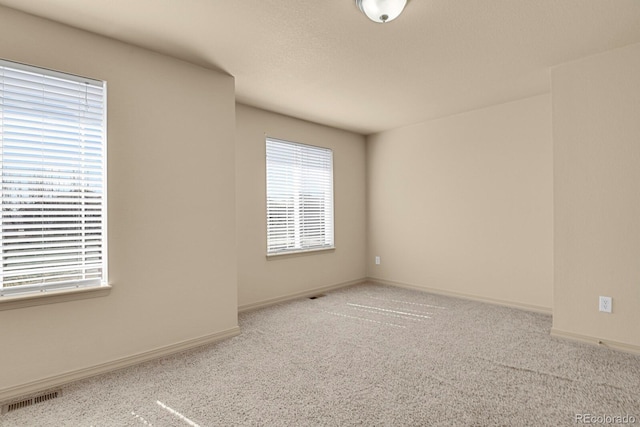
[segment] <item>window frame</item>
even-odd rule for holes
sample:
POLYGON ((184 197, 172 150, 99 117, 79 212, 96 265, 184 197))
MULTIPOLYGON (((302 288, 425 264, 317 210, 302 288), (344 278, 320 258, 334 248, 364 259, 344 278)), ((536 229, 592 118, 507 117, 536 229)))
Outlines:
MULTIPOLYGON (((266 236, 266 258, 308 254, 335 250, 335 199, 334 176, 334 154, 331 148, 313 145, 276 138, 265 135, 265 180, 266 236), (285 145, 303 150, 307 149, 328 154, 329 167, 322 169, 329 171, 328 181, 323 183, 323 190, 328 191, 328 195, 323 191, 322 196, 325 200, 321 204, 324 213, 320 221, 329 223, 322 226, 324 230, 322 237, 327 243, 316 245, 296 245, 274 250, 270 242, 270 191, 269 172, 270 168, 269 157, 269 143, 285 145), (326 206, 326 197, 329 197, 329 206, 326 206)), ((302 216, 300 205, 301 192, 309 182, 305 181, 298 184, 299 188, 291 192, 297 192, 297 198, 294 202, 293 213, 294 217, 302 216)), ((294 242, 303 242, 299 225, 294 227, 294 242)), ((297 176, 300 180, 304 180, 304 176, 297 176)), ((296 172, 302 174, 302 169, 296 172)), ((321 238, 315 234, 314 237, 321 238)))
MULTIPOLYGON (((100 276, 93 279, 84 279, 70 280, 58 279, 53 282, 45 282, 25 285, 5 286, 0 282, 0 310, 10 309, 108 295, 111 288, 108 282, 108 230, 107 151, 107 82, 74 74, 52 70, 47 68, 29 65, 0 58, 0 66, 11 71, 21 73, 32 73, 38 76, 44 76, 44 82, 48 78, 65 81, 61 84, 83 84, 96 89, 99 93, 99 103, 101 110, 98 110, 99 124, 99 158, 96 164, 100 168, 98 185, 89 187, 82 185, 77 189, 94 188, 99 189, 99 210, 86 210, 85 206, 90 206, 92 199, 87 197, 83 194, 78 200, 82 207, 79 211, 83 213, 79 218, 80 224, 86 224, 86 220, 95 223, 96 213, 99 212, 99 244, 97 248, 99 255, 100 276)), ((70 151, 71 155, 85 159, 87 149, 83 142, 76 151, 70 151)), ((33 174, 40 170, 43 175, 47 169, 38 169, 35 165, 30 169, 26 169, 25 173, 33 174)), ((31 132, 43 132, 44 126, 35 125, 27 128, 31 132)), ((94 264, 87 264, 86 254, 77 268, 85 269, 94 264)), ((82 225, 81 233, 96 233, 87 225, 82 225)), ((76 120, 69 123, 79 126, 84 126, 86 118, 76 120)), ((61 114, 62 107, 56 106, 53 110, 55 114, 61 114)), ((34 271, 36 277, 46 274, 44 270, 34 271)), ((66 216, 51 216, 52 220, 59 221, 66 216)), ((54 190, 59 187, 64 184, 50 184, 54 190)), ((20 142, 12 142, 15 146, 20 147, 20 142)), ((72 137, 60 141, 74 141, 72 137)), ((0 111, 0 119, 6 114, 0 111)), ((0 186, 0 193, 4 193, 4 188, 0 186)), ((75 176, 84 176, 74 172, 75 176)), ((29 181, 25 181, 24 186, 28 185, 29 181)), ((2 156, 3 150, 0 154, 0 161, 2 156)), ((64 172, 70 176, 71 172, 64 172)), ((0 218, 3 213, 0 209, 0 218)), ((0 274, 4 275, 2 270, 0 274)))

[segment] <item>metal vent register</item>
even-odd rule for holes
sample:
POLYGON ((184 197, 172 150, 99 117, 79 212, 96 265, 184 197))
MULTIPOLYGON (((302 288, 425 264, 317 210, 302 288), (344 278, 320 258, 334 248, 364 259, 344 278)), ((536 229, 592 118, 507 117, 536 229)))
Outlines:
POLYGON ((49 391, 45 393, 18 401, 2 405, 1 412, 2 415, 16 410, 46 401, 60 397, 62 394, 62 390, 57 390, 53 391, 49 391))

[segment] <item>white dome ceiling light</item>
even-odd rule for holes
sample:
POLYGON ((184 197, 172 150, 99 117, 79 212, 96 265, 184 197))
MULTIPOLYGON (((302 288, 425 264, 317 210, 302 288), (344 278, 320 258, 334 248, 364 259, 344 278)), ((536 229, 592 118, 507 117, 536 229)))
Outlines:
POLYGON ((402 12, 408 0, 356 0, 356 4, 365 15, 371 20, 377 23, 384 23, 389 22, 397 18, 402 12))

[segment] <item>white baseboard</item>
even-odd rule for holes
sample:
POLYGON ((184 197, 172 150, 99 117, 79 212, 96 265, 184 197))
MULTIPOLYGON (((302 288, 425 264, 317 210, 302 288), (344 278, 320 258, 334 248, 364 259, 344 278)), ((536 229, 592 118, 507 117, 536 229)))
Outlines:
POLYGON ((366 281, 373 283, 398 287, 436 294, 440 295, 466 299, 493 304, 529 311, 552 315, 552 308, 515 302, 490 298, 474 295, 462 293, 447 291, 439 289, 393 281, 369 277, 366 281))
POLYGON ((551 328, 551 336, 559 338, 582 342, 596 346, 600 346, 615 350, 629 353, 637 355, 640 355, 640 346, 629 344, 601 338, 584 335, 561 330, 556 328, 551 328))
POLYGON ((8 401, 35 393, 39 391, 55 388, 79 380, 113 371, 176 353, 213 343, 238 335, 240 332, 239 326, 230 329, 158 348, 89 367, 60 374, 16 386, 0 389, 0 402, 8 401))
POLYGON ((241 305, 237 308, 239 313, 256 309, 267 307, 279 303, 300 298, 311 296, 319 293, 326 292, 367 282, 367 278, 363 278, 346 282, 314 288, 265 300, 247 304, 241 305))

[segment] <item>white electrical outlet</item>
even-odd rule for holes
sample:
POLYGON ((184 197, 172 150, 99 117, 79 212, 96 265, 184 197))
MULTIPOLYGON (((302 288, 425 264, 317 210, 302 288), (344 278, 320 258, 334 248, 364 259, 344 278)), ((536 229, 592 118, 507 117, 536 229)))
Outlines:
POLYGON ((600 296, 599 299, 599 311, 602 312, 611 313, 612 311, 612 297, 600 296))
POLYGON ((376 265, 380 265, 381 262, 380 257, 381 256, 375 256, 375 263, 376 265))

